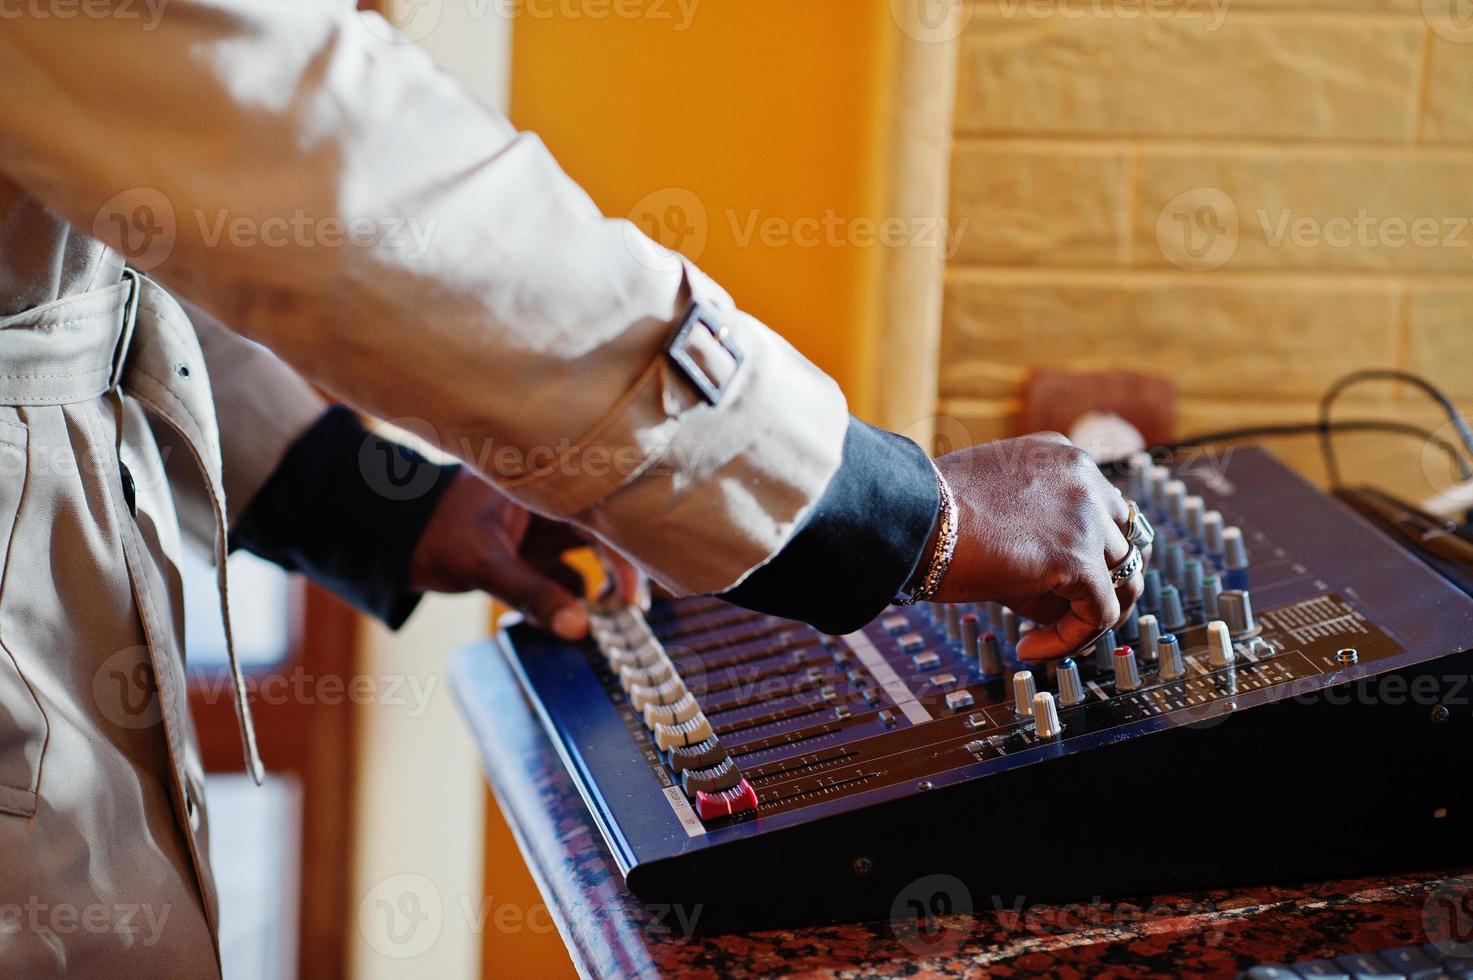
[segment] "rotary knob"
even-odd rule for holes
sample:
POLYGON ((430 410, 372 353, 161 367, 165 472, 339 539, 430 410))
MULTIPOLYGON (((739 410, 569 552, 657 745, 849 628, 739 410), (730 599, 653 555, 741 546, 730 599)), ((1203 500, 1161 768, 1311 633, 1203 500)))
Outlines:
POLYGON ((1234 527, 1227 527, 1223 533, 1223 566, 1226 585, 1232 589, 1247 590, 1249 583, 1249 556, 1241 529, 1234 527))
POLYGON ((1208 511, 1203 518, 1203 533, 1202 537, 1204 550, 1207 555, 1215 560, 1222 556, 1224 547, 1223 538, 1225 523, 1222 513, 1216 511, 1208 511))
POLYGON ((1220 618, 1233 638, 1239 638, 1251 635, 1256 632, 1256 624, 1253 613, 1250 595, 1247 591, 1237 590, 1229 590, 1221 593, 1218 604, 1220 618))
POLYGON ((1165 511, 1170 522, 1177 528, 1181 528, 1184 523, 1184 503, 1188 493, 1185 483, 1179 480, 1173 480, 1164 485, 1165 503, 1165 511))
POLYGON ((1160 664, 1159 678, 1164 681, 1173 681, 1181 679, 1185 674, 1185 670, 1178 639, 1174 634, 1168 634, 1159 638, 1157 642, 1157 653, 1160 664))
POLYGON ((1153 568, 1146 572, 1144 579, 1144 590, 1140 603, 1141 608, 1146 612, 1155 613, 1160 611, 1162 595, 1162 581, 1160 571, 1153 568))
POLYGON ((1128 646, 1121 646, 1114 651, 1115 684, 1118 691, 1126 692, 1137 690, 1142 685, 1134 650, 1128 646))
POLYGON ((961 640, 961 630, 958 607, 954 604, 943 604, 942 609, 942 620, 946 636, 950 641, 957 642, 961 640))
POLYGON ((1156 616, 1148 614, 1140 617, 1139 636, 1137 642, 1138 648, 1153 655, 1157 649, 1158 639, 1160 635, 1159 621, 1156 616))
POLYGON ((1103 635, 1098 638, 1095 644, 1095 655, 1096 669, 1101 672, 1113 670, 1113 653, 1118 645, 1115 630, 1107 629, 1103 635))
POLYGON ((1185 569, 1184 584, 1182 589, 1187 604, 1200 604, 1202 600, 1204 577, 1204 572, 1201 562, 1195 559, 1191 559, 1186 562, 1185 569))
POLYGON ((1067 658, 1058 664, 1057 675, 1059 691, 1058 702, 1067 707, 1082 703, 1086 697, 1077 664, 1072 658, 1067 658))
POLYGON ((1180 593, 1175 586, 1167 585, 1162 591, 1161 613, 1158 617, 1163 628, 1170 630, 1182 629, 1186 624, 1186 618, 1180 593))
POLYGON ((1034 697, 1037 692, 1034 677, 1031 671, 1021 670, 1013 675, 1014 713, 1020 716, 1028 716, 1031 712, 1034 697))
POLYGON ((1213 668, 1222 668, 1231 666, 1235 663, 1236 656, 1228 626, 1225 622, 1218 620, 1209 623, 1207 627, 1207 639, 1209 660, 1213 668))
POLYGON ((1130 643, 1136 643, 1139 637, 1139 623, 1141 615, 1141 611, 1138 604, 1132 606, 1127 615, 1126 621, 1119 631, 1121 639, 1130 643))
POLYGON ((1222 591, 1221 578, 1215 574, 1206 574, 1203 579, 1202 600, 1202 615, 1209 620, 1219 618, 1219 598, 1222 591))
POLYGON ((1199 547, 1204 537, 1204 520, 1206 511, 1204 498, 1198 496, 1187 496, 1183 502, 1183 523, 1186 536, 1199 547))
POLYGON ((1185 578, 1186 555, 1184 549, 1179 542, 1167 543, 1164 576, 1165 581, 1179 588, 1183 585, 1185 578))
POLYGON ((1042 739, 1051 739, 1059 736, 1062 729, 1053 695, 1047 692, 1040 692, 1035 695, 1032 703, 1036 734, 1042 739))

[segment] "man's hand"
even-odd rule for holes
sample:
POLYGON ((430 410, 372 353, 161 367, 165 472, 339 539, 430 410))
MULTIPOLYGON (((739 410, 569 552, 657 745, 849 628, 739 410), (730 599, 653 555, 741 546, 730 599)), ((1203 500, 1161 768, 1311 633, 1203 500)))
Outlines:
POLYGON ((1068 656, 1112 626, 1118 626, 1145 589, 1141 573, 1116 588, 1111 583, 1111 571, 1128 557, 1130 547, 1121 531, 1129 516, 1126 502, 1088 455, 1059 434, 1047 433, 977 446, 942 457, 935 461, 956 497, 959 525, 954 558, 935 599, 944 602, 998 601, 1042 625, 1019 644, 1019 659, 1035 661, 1068 656))
POLYGON ((573 527, 537 516, 522 508, 469 469, 462 469, 444 492, 414 551, 407 584, 412 590, 457 593, 480 589, 522 611, 532 623, 570 641, 584 638, 590 626, 581 600, 586 591, 582 575, 563 560, 567 551, 593 544, 622 600, 634 604, 646 603, 647 589, 641 573, 624 558, 573 527))

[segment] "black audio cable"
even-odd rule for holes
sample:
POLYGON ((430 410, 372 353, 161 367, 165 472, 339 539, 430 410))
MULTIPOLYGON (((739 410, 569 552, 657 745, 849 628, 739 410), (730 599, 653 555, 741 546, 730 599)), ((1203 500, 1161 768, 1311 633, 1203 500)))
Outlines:
MULTIPOLYGON (((1462 480, 1473 480, 1473 468, 1453 444, 1430 431, 1413 424, 1387 420, 1356 419, 1337 421, 1270 424, 1207 432, 1154 447, 1149 452, 1153 455, 1246 439, 1256 439, 1336 433, 1371 432, 1401 435, 1418 438, 1435 446, 1448 455, 1450 464, 1462 480)), ((1117 473, 1123 472, 1124 460, 1105 465, 1106 472, 1117 473)))
MULTIPOLYGON (((1450 398, 1428 380, 1410 372, 1391 369, 1369 369, 1351 373, 1334 382, 1324 395, 1320 404, 1319 427, 1322 452, 1332 487, 1339 487, 1342 483, 1338 459, 1334 449, 1330 416, 1335 401, 1349 388, 1368 382, 1387 381, 1413 386, 1423 392, 1443 409, 1468 453, 1473 455, 1473 431, 1450 398)), ((1464 481, 1473 480, 1473 473, 1464 455, 1454 452, 1464 481)), ((1431 433, 1424 433, 1428 439, 1434 438, 1431 433)))

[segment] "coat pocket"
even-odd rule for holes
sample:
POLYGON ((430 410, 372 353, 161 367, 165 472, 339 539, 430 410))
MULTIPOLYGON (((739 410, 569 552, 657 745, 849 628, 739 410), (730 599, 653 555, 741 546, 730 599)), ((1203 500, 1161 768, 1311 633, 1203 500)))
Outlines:
MULTIPOLYGON (((5 636, 0 636, 0 814, 33 815, 36 810, 42 760, 49 731, 47 719, 5 636)), ((0 419, 0 596, 15 586, 13 577, 18 573, 10 555, 16 520, 28 472, 28 431, 22 424, 0 419)))

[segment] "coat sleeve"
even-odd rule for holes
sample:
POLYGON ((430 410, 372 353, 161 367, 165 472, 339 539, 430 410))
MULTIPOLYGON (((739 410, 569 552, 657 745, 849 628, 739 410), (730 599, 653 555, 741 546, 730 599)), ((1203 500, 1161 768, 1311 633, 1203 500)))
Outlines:
POLYGON ((8 19, 0 41, 8 95, 0 101, 0 168, 75 224, 126 254, 184 298, 269 348, 336 397, 417 432, 477 468, 532 510, 576 522, 609 540, 678 592, 714 592, 732 587, 778 552, 823 494, 840 463, 848 421, 844 399, 834 383, 687 262, 655 245, 624 220, 607 220, 536 139, 478 103, 379 18, 337 0, 171 0, 151 22, 139 4, 112 4, 113 17, 8 19), (694 331, 693 359, 723 387, 714 405, 665 352, 667 338, 693 302, 714 328, 694 331), (739 364, 711 333, 742 354, 739 364))

